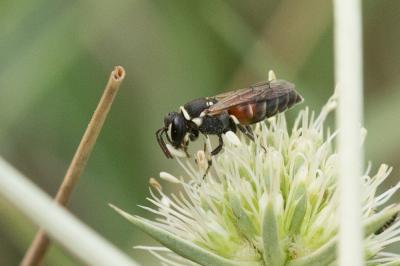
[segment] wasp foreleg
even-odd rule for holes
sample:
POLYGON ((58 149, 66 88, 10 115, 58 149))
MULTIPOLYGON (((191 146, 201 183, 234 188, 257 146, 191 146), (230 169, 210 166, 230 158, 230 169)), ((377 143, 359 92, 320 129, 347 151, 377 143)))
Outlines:
POLYGON ((190 158, 190 154, 188 152, 188 145, 185 145, 185 147, 184 145, 182 149, 185 154, 187 158, 190 158))

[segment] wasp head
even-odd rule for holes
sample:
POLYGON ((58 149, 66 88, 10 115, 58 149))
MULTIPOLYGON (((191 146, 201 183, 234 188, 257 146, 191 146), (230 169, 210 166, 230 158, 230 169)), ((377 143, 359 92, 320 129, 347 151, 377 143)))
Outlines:
POLYGON ((180 113, 174 112, 169 112, 164 118, 164 127, 156 131, 157 140, 160 146, 164 153, 168 158, 173 158, 167 147, 164 140, 162 134, 166 133, 167 140, 176 148, 180 148, 182 146, 187 130, 184 116, 180 113))

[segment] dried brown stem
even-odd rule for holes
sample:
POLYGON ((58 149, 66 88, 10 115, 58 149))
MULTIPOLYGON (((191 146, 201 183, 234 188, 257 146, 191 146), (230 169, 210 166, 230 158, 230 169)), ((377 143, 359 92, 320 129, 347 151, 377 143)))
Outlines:
MULTIPOLYGON (((113 101, 125 76, 125 71, 123 67, 117 65, 111 73, 109 79, 102 96, 92 117, 76 151, 67 171, 63 181, 56 195, 55 200, 58 203, 65 206, 75 185, 83 171, 90 156, 91 152, 104 123, 113 101)), ((40 265, 48 247, 50 242, 44 231, 40 229, 35 236, 20 265, 23 266, 33 266, 40 265)))

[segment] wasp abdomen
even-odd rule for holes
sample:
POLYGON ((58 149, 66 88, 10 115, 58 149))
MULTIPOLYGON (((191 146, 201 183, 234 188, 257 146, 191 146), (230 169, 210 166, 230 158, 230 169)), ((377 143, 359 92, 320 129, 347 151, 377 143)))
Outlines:
POLYGON ((296 104, 302 101, 304 99, 295 91, 293 90, 288 93, 280 96, 274 99, 267 100, 266 103, 267 104, 266 111, 266 118, 271 117, 277 114, 278 113, 283 112, 290 108, 296 104))
POLYGON ((239 120, 241 124, 253 124, 275 115, 278 113, 285 111, 304 99, 294 90, 275 98, 262 101, 254 103, 250 103, 245 105, 240 105, 232 108, 228 110, 229 114, 235 116, 239 120))
POLYGON ((237 106, 230 109, 228 111, 229 114, 234 116, 238 119, 241 124, 251 124, 256 122, 262 120, 261 117, 265 117, 265 108, 266 104, 264 100, 263 102, 246 104, 237 106))

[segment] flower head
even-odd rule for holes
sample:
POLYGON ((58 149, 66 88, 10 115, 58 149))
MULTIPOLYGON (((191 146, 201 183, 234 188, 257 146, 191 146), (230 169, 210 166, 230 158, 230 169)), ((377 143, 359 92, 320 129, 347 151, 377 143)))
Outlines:
MULTIPOLYGON (((212 171, 202 178, 208 165, 205 153, 201 151, 196 154, 196 165, 187 160, 177 159, 187 176, 179 179, 165 172, 160 173, 160 177, 179 186, 179 193, 166 195, 157 181, 152 179, 149 200, 155 207, 142 207, 159 217, 154 221, 130 215, 118 209, 120 213, 164 245, 166 247, 140 247, 148 250, 160 259, 164 265, 314 265, 328 265, 335 263, 338 225, 337 213, 338 205, 337 185, 338 167, 338 158, 333 142, 336 134, 324 129, 324 122, 329 113, 336 105, 336 98, 332 97, 317 117, 306 108, 300 112, 290 131, 287 127, 285 116, 281 114, 265 123, 259 123, 254 126, 255 142, 249 141, 240 135, 242 146, 225 145, 224 151, 213 159, 212 171)), ((400 183, 379 195, 376 194, 378 186, 385 180, 392 170, 386 165, 381 165, 377 173, 370 176, 370 166, 362 178, 363 184, 363 222, 365 237, 366 258, 371 265, 400 262, 400 255, 384 252, 385 247, 400 240, 400 222, 397 218, 398 206, 394 205, 382 208, 399 188, 400 183)), ((363 130, 360 134, 360 144, 363 134, 363 130)))

